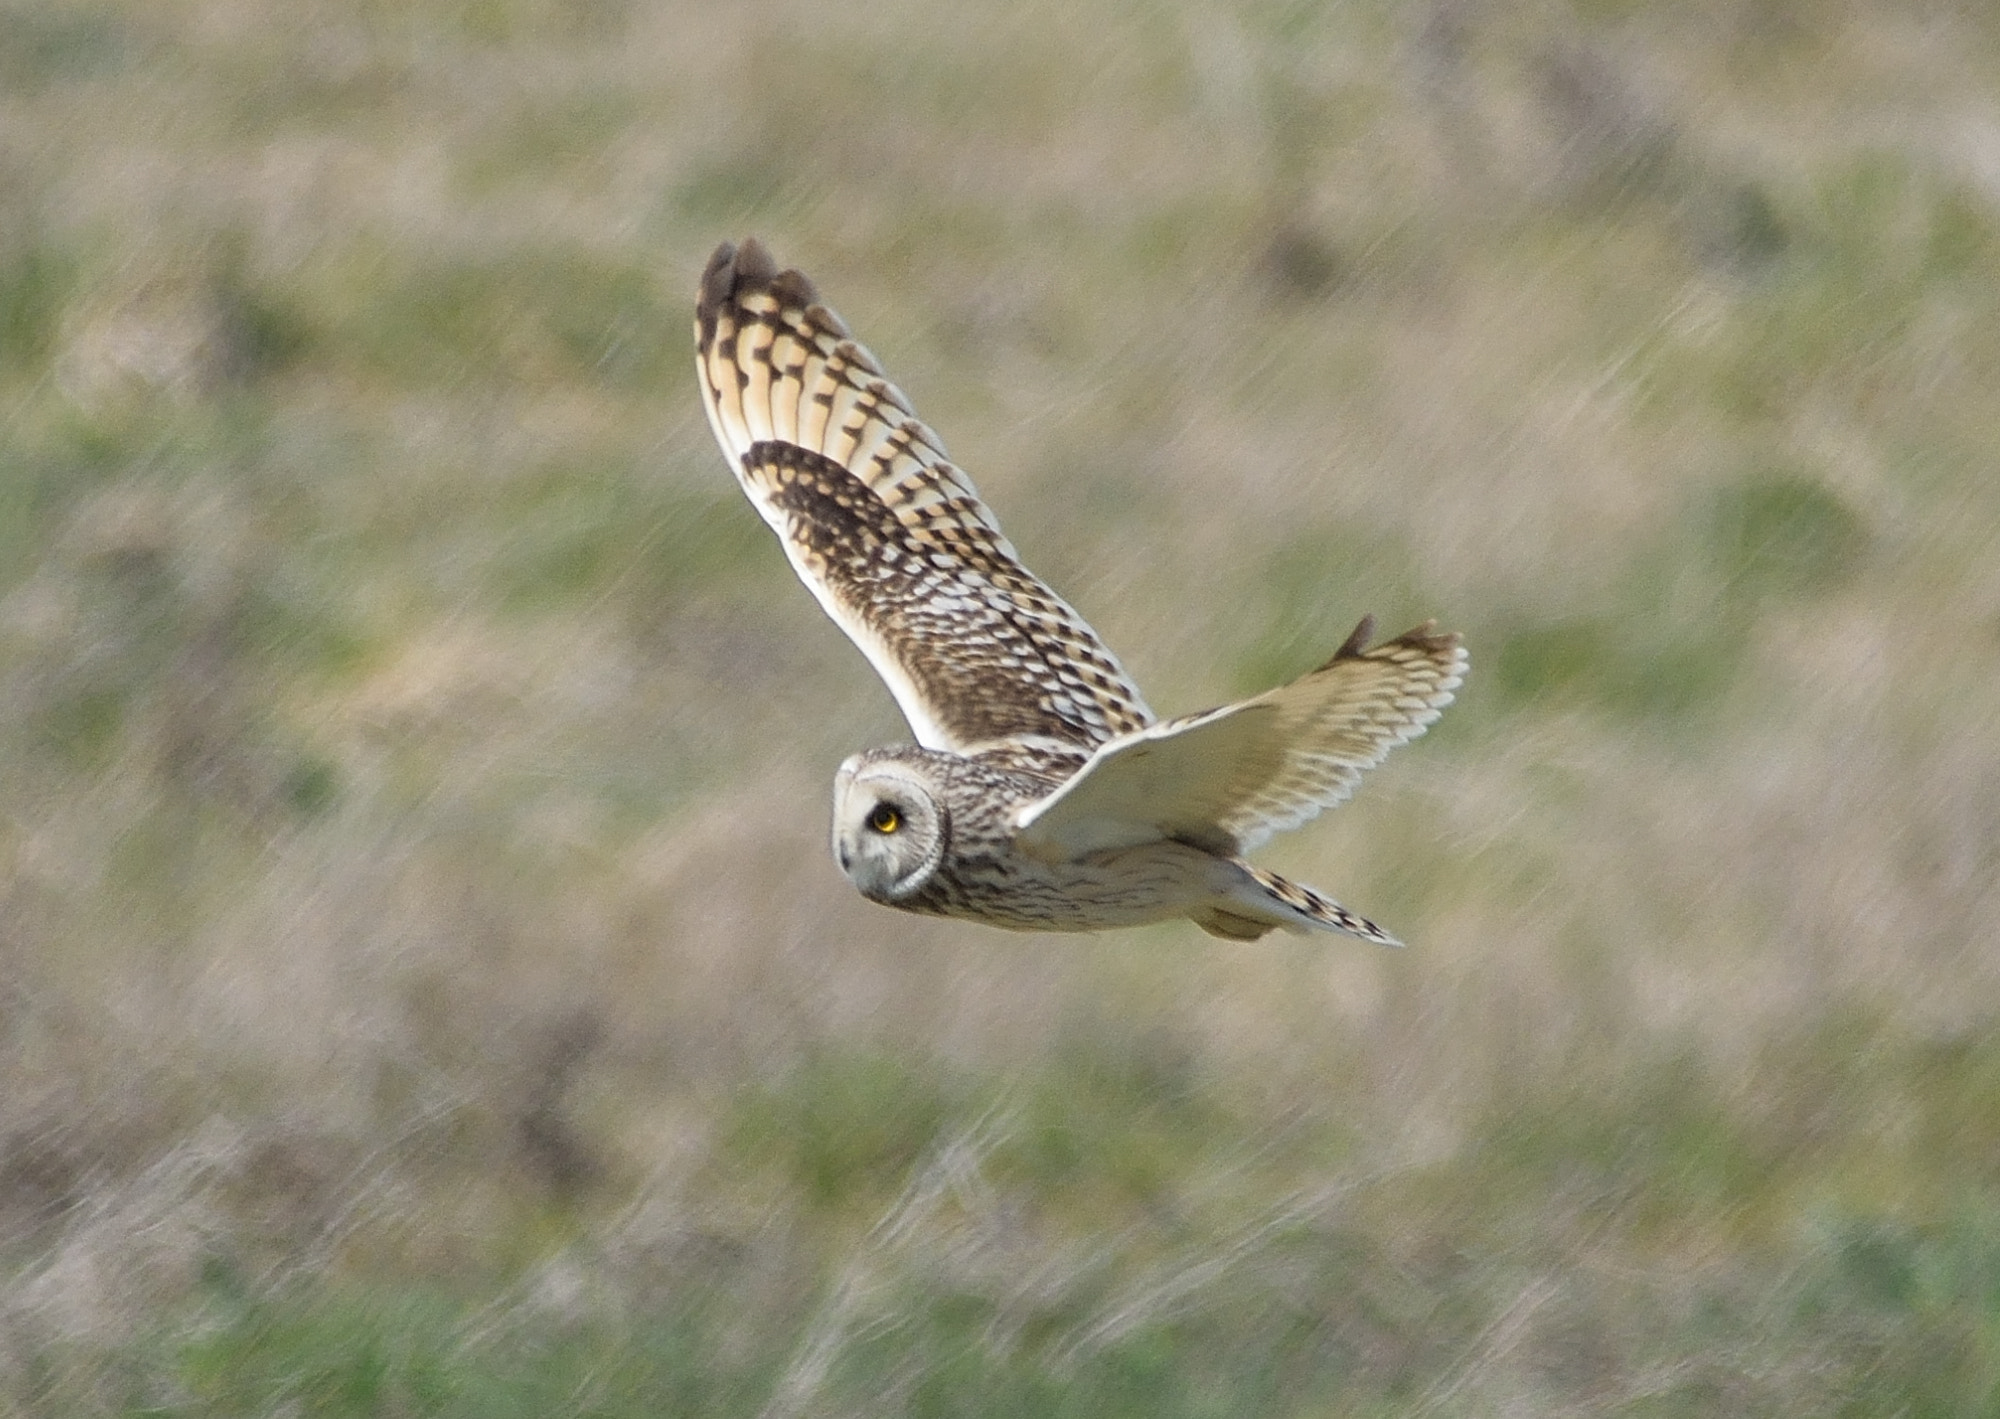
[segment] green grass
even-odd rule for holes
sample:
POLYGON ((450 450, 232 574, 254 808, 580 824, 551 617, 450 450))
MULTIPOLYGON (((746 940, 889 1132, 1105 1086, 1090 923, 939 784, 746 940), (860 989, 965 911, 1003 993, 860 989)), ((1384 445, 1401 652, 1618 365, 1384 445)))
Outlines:
POLYGON ((0 1415, 2000 1415, 2000 813, 1998 204, 1982 160, 2000 33, 1976 8, 1791 3, 1137 7, 777 9, 461 3, 264 10, 0 3, 0 1212, 0 1415), (715 242, 755 232, 811 273, 976 478, 1027 559, 1092 620, 1166 714, 1253 693, 1322 661, 1365 611, 1391 632, 1433 616, 1467 635, 1474 667, 1458 705, 1338 813, 1261 851, 1408 938, 1396 954, 1285 940, 1232 947, 1172 926, 1092 940, 1021 938, 871 908, 826 861, 825 791, 842 756, 905 731, 862 659, 828 626, 716 458, 689 373, 691 285, 715 242))
MULTIPOLYGON (((2000 1359, 2000 1235, 1990 1197, 1955 1184, 1957 1158, 1921 1147, 1967 1122, 1986 1134, 1999 1111, 1985 1042, 1937 1055, 1880 1050, 1860 1069, 1851 1026, 1787 1043, 1777 1071, 1809 1072, 1848 1107, 1898 1096, 1918 1109, 1911 1137, 1942 1185, 1912 1211, 1851 1192, 1887 1160, 1854 1157, 1806 1120, 1752 1121, 1685 1054, 1636 1063, 1630 1076, 1503 1107, 1457 1157, 1369 1176, 1346 1143, 1283 1124, 1258 1126, 1218 1085, 1156 1075, 1161 1059, 1058 1056, 1039 1079, 952 1077, 877 1056, 824 1056, 733 1102, 716 1198, 776 1187, 749 1215, 607 1255, 603 1223, 562 1211, 497 1296, 476 1276, 356 1275, 351 1267, 258 1280, 214 1238, 187 1293, 110 1358, 73 1341, 49 1347, 15 1399, 44 1412, 357 1415, 763 1413, 1203 1415, 1427 1412, 1467 1389, 1545 1406, 1644 1415, 1986 1413, 2000 1359), (1931 1080, 1970 1053, 1986 1087, 1932 1099, 1931 1080), (763 1234, 787 1195, 805 1204, 776 1238, 763 1234)), ((1990 1160, 1991 1139, 1971 1138, 1959 1150, 1990 1160)))

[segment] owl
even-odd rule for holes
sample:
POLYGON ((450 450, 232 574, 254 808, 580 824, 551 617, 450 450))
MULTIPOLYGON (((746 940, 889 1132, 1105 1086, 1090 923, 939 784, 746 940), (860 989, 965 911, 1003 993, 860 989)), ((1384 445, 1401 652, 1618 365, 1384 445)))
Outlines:
POLYGON ((841 765, 834 784, 833 851, 842 871, 866 899, 896 908, 1030 931, 1089 931, 1185 918, 1217 937, 1249 941, 1273 929, 1339 932, 1391 946, 1395 938, 1322 893, 1249 863, 1246 852, 1349 798, 1363 772, 1432 724, 1460 684, 1468 662, 1458 637, 1426 625, 1375 646, 1367 617, 1324 665, 1281 687, 1224 707, 1159 721, 1115 656, 1071 606, 1023 566, 992 513, 903 395, 801 272, 781 269, 753 238, 715 251, 700 281, 695 322, 699 383, 710 424, 743 491, 778 537, 795 572, 887 684, 917 742, 859 752, 841 765))

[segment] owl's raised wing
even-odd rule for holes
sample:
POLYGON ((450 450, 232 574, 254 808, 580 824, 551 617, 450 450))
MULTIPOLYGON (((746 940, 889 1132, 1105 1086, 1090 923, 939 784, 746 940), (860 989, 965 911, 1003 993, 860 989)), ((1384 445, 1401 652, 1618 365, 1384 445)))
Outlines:
POLYGON ((697 367, 705 407, 715 434, 748 497, 778 535, 795 570, 833 619, 869 658, 923 746, 960 753, 1013 739, 1085 750, 1152 723, 1153 716, 1116 659, 1078 613, 1024 567, 964 473, 948 461, 941 443, 802 273, 780 270, 760 242, 718 248, 702 277, 696 313, 697 367))
POLYGON ((1057 791, 1019 811, 1016 845, 1050 861, 1171 837, 1216 852, 1245 853, 1280 831, 1295 827, 1350 797, 1363 772, 1379 763, 1393 747, 1420 736, 1452 699, 1468 661, 1457 634, 1435 634, 1431 623, 1369 649, 1373 618, 1366 618, 1328 663, 1291 683, 1237 704, 1155 724, 1106 743, 1057 791))

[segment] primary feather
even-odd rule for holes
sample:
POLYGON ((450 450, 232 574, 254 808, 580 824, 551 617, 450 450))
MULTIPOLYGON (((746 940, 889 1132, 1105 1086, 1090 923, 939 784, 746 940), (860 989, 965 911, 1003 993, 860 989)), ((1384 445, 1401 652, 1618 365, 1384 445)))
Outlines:
POLYGON ((1373 623, 1366 619, 1326 665, 1284 686, 1236 704, 1155 724, 1101 745, 1079 771, 1049 796, 1020 810, 1017 840, 1023 850, 1042 857, 1067 857, 1161 837, 1194 843, 1217 852, 1242 853, 1346 800, 1365 771, 1380 763, 1391 749, 1420 735, 1452 699, 1467 662, 1458 635, 1436 635, 1430 623, 1371 649, 1366 645, 1373 623))
POLYGON ((1086 750, 1154 718, 1118 661, 1074 609, 1024 567, 965 474, 947 460, 941 443, 802 274, 779 270, 755 239, 718 249, 703 276, 696 316, 697 364, 709 420, 745 491, 780 538, 800 578, 881 675, 922 745, 962 752, 1011 740, 1053 743, 1086 750))

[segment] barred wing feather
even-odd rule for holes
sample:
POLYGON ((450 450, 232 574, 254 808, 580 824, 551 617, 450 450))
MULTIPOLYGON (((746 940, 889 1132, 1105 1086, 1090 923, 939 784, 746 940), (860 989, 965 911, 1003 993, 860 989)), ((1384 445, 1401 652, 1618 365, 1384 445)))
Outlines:
POLYGON ((1153 716, 1115 657, 1074 609, 1024 567, 967 476, 948 460, 941 442, 801 273, 781 270, 755 239, 717 249, 702 278, 696 313, 697 369, 710 424, 743 489, 778 536, 801 579, 884 679, 921 745, 963 753, 1011 741, 1085 751, 1151 724, 1153 716))
POLYGON ((1221 853, 1242 853, 1348 799, 1363 773, 1379 763, 1392 748, 1421 735, 1453 697, 1468 664, 1458 636, 1436 634, 1431 623, 1369 649, 1372 620, 1364 620, 1328 664, 1284 686, 1236 704, 1148 726, 1101 745, 1081 769, 1051 795, 1019 811, 1017 845, 1050 862, 1168 837, 1221 853))

